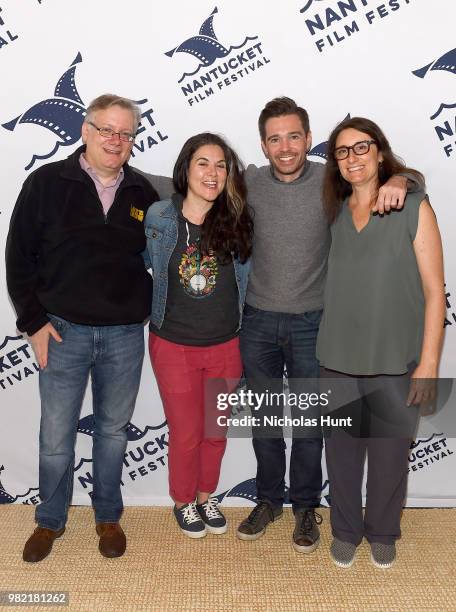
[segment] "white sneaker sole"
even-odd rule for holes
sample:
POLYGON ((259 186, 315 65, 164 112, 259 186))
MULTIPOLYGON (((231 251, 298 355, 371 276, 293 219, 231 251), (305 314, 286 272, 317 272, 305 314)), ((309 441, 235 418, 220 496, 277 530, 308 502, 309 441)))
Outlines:
POLYGON ((376 567, 382 569, 388 569, 392 567, 395 561, 396 560, 390 561, 392 562, 382 564, 375 560, 375 559, 372 553, 371 552, 370 556, 372 564, 376 567))
POLYGON ((314 552, 316 550, 320 543, 320 538, 317 538, 319 539, 315 541, 315 543, 309 546, 303 546, 297 545, 293 540, 292 542, 293 548, 294 548, 296 552, 306 554, 314 552))
POLYGON ((332 560, 335 565, 341 568, 347 569, 351 567, 353 564, 355 560, 356 555, 348 562, 342 562, 338 560, 330 553, 331 560, 332 560))
POLYGON ((205 525, 208 533, 213 534, 220 535, 226 533, 228 528, 227 523, 223 526, 219 527, 215 527, 211 526, 206 523, 205 525))
POLYGON ((205 537, 207 534, 207 530, 195 532, 188 531, 184 529, 180 528, 183 534, 193 539, 197 539, 205 537))
MULTIPOLYGON (((243 533, 238 530, 236 534, 238 538, 244 541, 253 541, 258 539, 263 536, 266 530, 266 526, 259 532, 255 534, 247 534, 243 533)), ((267 524, 269 525, 273 524, 283 517, 283 513, 278 516, 272 521, 267 524)))

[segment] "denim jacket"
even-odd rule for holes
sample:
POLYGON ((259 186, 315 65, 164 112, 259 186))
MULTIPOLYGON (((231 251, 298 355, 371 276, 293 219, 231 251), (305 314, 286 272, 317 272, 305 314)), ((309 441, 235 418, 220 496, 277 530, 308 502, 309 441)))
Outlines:
MULTIPOLYGON (((153 287, 151 321, 157 328, 161 328, 164 318, 167 298, 168 278, 168 267, 171 256, 176 246, 178 237, 178 215, 175 204, 169 199, 154 203, 149 209, 144 222, 147 243, 147 247, 143 254, 146 266, 152 269, 153 287)), ((242 314, 246 293, 250 263, 249 259, 244 265, 237 259, 233 257, 235 275, 239 296, 239 330, 242 320, 242 314)))

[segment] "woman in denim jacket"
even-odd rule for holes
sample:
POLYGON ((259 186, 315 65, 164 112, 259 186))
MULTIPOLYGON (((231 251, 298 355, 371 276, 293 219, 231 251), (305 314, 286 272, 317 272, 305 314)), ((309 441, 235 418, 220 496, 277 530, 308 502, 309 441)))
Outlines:
POLYGON ((175 503, 174 514, 181 530, 192 538, 204 537, 207 533, 224 533, 227 528, 225 518, 218 507, 216 498, 209 496, 217 487, 222 459, 226 445, 225 429, 209 425, 215 409, 214 399, 216 392, 233 390, 242 372, 238 338, 248 273, 248 261, 251 251, 253 225, 246 203, 246 190, 242 175, 243 168, 235 152, 218 135, 203 133, 192 137, 184 144, 174 167, 173 181, 176 192, 171 199, 159 202, 150 207, 145 220, 147 241, 146 264, 151 267, 154 280, 149 346, 151 360, 169 427, 169 474, 170 494, 175 503))

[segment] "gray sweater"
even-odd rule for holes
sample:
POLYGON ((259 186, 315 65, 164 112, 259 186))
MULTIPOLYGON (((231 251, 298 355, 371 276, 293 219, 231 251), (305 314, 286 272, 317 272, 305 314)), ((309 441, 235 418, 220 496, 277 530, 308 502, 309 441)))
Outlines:
MULTIPOLYGON (((322 208, 321 191, 324 165, 307 160, 302 175, 291 183, 282 182, 273 176, 270 166, 257 167, 249 164, 245 174, 248 191, 248 204, 253 211, 254 225, 254 235, 251 267, 246 300, 248 304, 262 310, 297 314, 322 308, 328 254, 330 245, 330 231, 322 208)), ((162 200, 170 197, 173 190, 170 178, 142 173, 150 180, 162 200)))
POLYGON ((251 269, 246 300, 248 304, 262 310, 297 314, 322 308, 324 287, 330 241, 329 226, 322 207, 321 194, 324 165, 307 160, 302 176, 290 183, 281 182, 273 176, 270 166, 257 167, 249 164, 245 174, 248 190, 248 202, 254 213, 254 237, 251 269))

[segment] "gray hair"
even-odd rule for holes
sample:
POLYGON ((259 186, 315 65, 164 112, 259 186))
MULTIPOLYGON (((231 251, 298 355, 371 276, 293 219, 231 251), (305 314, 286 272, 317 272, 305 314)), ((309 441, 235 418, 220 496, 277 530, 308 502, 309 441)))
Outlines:
POLYGON ((114 106, 118 106, 131 112, 134 120, 134 134, 137 130, 141 119, 141 112, 139 106, 131 100, 127 98, 112 94, 103 94, 93 100, 89 105, 86 112, 85 122, 92 120, 94 113, 100 110, 105 110, 114 106))

